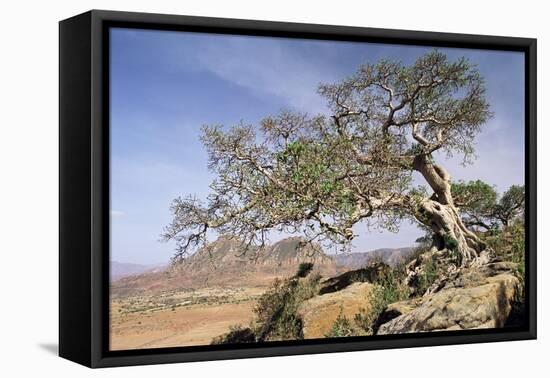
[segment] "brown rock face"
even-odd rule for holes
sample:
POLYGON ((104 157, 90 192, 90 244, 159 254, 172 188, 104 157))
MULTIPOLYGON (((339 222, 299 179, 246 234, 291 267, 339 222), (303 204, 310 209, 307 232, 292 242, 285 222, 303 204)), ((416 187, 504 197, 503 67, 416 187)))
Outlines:
POLYGON ((295 266, 300 263, 305 262, 310 262, 321 266, 334 264, 333 259, 327 255, 322 251, 320 246, 313 247, 309 245, 302 246, 299 244, 304 242, 304 239, 297 237, 289 237, 273 244, 265 249, 265 253, 261 253, 259 260, 262 264, 267 265, 277 264, 278 265, 288 265, 295 266))
POLYGON ((246 251, 243 243, 236 238, 222 236, 206 247, 202 248, 179 264, 173 265, 160 272, 149 273, 123 278, 114 282, 111 287, 111 294, 116 297, 145 293, 149 294, 185 288, 195 288, 217 286, 227 287, 250 286, 269 286, 275 278, 281 278, 294 275, 301 263, 309 262, 314 264, 313 273, 319 273, 323 276, 329 276, 335 274, 337 270, 333 259, 322 251, 320 247, 302 244, 303 239, 296 237, 288 238, 261 249, 251 249, 246 251))
POLYGON ((369 308, 369 293, 373 286, 369 283, 354 283, 341 290, 314 297, 302 303, 298 309, 297 314, 302 320, 303 334, 305 339, 320 338, 324 338, 330 331, 337 317, 341 314, 351 321, 353 321, 355 315, 363 309, 369 308))
POLYGON ((392 334, 486 328, 496 328, 503 327, 508 319, 519 287, 519 279, 511 273, 514 263, 492 263, 477 269, 468 269, 460 273, 446 284, 437 292, 423 297, 391 304, 381 315, 378 323, 384 323, 379 326, 377 334, 392 334))

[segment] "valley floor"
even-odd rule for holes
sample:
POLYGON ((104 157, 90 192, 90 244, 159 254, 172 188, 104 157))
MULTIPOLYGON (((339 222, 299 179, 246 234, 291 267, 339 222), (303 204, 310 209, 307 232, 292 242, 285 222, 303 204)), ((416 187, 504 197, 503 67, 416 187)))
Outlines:
POLYGON ((123 298, 115 298, 111 300, 111 319, 110 350, 120 350, 200 345, 209 345, 213 338, 227 332, 231 326, 238 325, 247 326, 253 318, 253 308, 257 299, 266 289, 265 287, 252 287, 250 288, 227 288, 184 290, 150 296, 138 296, 123 298))

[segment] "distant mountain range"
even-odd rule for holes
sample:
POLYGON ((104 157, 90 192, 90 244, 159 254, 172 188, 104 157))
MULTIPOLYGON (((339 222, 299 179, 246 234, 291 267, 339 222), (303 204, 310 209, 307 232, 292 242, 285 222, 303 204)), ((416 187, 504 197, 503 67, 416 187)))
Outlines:
POLYGON ((110 269, 111 281, 115 281, 119 279, 124 277, 136 275, 148 272, 163 270, 166 268, 166 264, 154 264, 146 265, 142 264, 126 263, 114 261, 111 261, 110 269))
POLYGON ((313 263, 318 270, 334 270, 336 266, 332 258, 324 253, 319 245, 305 244, 303 239, 298 237, 292 237, 284 239, 271 245, 266 246, 262 249, 252 248, 245 252, 244 244, 237 239, 222 236, 209 246, 201 249, 173 269, 201 275, 212 273, 216 275, 223 273, 231 273, 236 270, 241 273, 253 271, 260 271, 267 273, 289 272, 294 273, 300 263, 307 262, 313 263))
POLYGON ((295 237, 285 239, 261 249, 252 248, 246 252, 243 242, 235 238, 222 236, 215 241, 200 249, 180 263, 174 264, 161 271, 146 272, 118 279, 111 284, 111 295, 116 296, 123 296, 144 293, 148 294, 186 288, 194 288, 216 286, 232 287, 253 286, 268 286, 274 279, 294 274, 301 262, 314 262, 314 270, 325 276, 333 275, 338 271, 334 260, 323 252, 319 246, 302 245, 303 239, 295 237))
POLYGON ((261 249, 255 248, 245 251, 243 242, 235 238, 222 236, 179 263, 164 267, 155 267, 133 264, 113 263, 112 272, 111 294, 116 297, 145 293, 149 294, 172 290, 216 286, 230 287, 255 286, 266 286, 271 284, 274 279, 294 275, 300 263, 309 262, 314 263, 314 270, 326 278, 349 269, 356 269, 366 265, 372 258, 380 258, 390 265, 395 265, 412 252, 413 248, 381 249, 364 253, 354 253, 334 255, 326 255, 319 245, 303 244, 304 239, 297 237, 287 238, 261 249))

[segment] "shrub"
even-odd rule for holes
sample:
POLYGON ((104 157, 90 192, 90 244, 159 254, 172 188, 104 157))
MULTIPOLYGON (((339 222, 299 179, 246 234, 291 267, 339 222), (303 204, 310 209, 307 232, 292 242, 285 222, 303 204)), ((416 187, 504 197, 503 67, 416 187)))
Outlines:
POLYGON ((504 228, 498 232, 494 232, 485 237, 485 241, 490 248, 494 251, 496 257, 500 258, 501 260, 513 262, 517 264, 517 268, 515 270, 516 275, 520 280, 521 285, 518 295, 518 301, 523 301, 524 293, 525 267, 525 230, 524 223, 519 221, 504 228))
POLYGON ((339 314, 333 324, 331 330, 324 336, 328 338, 355 336, 358 335, 358 331, 353 325, 343 314, 343 309, 341 305, 339 314))
POLYGON ((382 277, 384 277, 388 275, 392 269, 392 268, 383 261, 381 257, 376 257, 369 260, 365 267, 356 270, 348 273, 351 273, 349 278, 351 282, 368 282, 372 283, 378 281, 382 277))
POLYGON ((519 264, 523 264, 525 260, 525 228, 523 222, 517 222, 512 225, 504 228, 499 232, 493 233, 486 237, 486 242, 489 247, 492 248, 496 256, 506 261, 511 261, 519 264))
POLYGON ((378 286, 374 286, 368 296, 369 306, 368 310, 366 309, 361 309, 360 312, 355 315, 354 320, 358 327, 359 327, 368 335, 373 335, 375 332, 375 325, 378 318, 383 311, 384 311, 388 304, 383 300, 382 287, 378 286))
POLYGON ((388 301, 396 301, 404 299, 403 297, 407 294, 408 296, 408 290, 403 283, 405 276, 406 276, 404 268, 398 267, 399 268, 388 269, 384 271, 376 278, 375 283, 383 288, 386 294, 385 294, 388 301))
POLYGON ((435 282, 439 275, 439 270, 438 266, 436 262, 433 258, 431 258, 424 262, 423 271, 418 275, 417 279, 416 288, 416 294, 420 296, 424 294, 429 288, 435 282))
POLYGON ((321 276, 317 275, 306 278, 299 278, 298 274, 301 270, 300 268, 294 277, 283 280, 276 279, 269 290, 260 297, 257 304, 254 309, 257 322, 256 334, 259 341, 272 340, 278 340, 299 339, 303 338, 301 320, 295 315, 299 305, 304 301, 311 298, 318 293, 321 276))
POLYGON ((445 234, 444 239, 445 246, 449 251, 453 251, 457 249, 458 245, 458 241, 450 235, 449 234, 445 234))
POLYGON ((380 276, 377 280, 369 294, 368 301, 369 305, 369 309, 362 309, 356 314, 354 318, 356 325, 362 329, 366 334, 370 335, 374 334, 377 321, 379 317, 389 304, 407 299, 410 294, 409 288, 403 283, 404 273, 401 269, 390 269, 385 274, 380 276))
POLYGON ((271 340, 303 339, 301 320, 296 315, 297 308, 302 302, 316 295, 319 291, 321 276, 317 274, 306 278, 310 273, 313 267, 313 263, 305 263, 300 265, 295 275, 283 280, 276 278, 266 292, 262 294, 253 310, 256 316, 254 320, 249 327, 233 326, 228 333, 214 338, 211 343, 216 344, 259 342, 271 340))
POLYGON ((212 345, 221 344, 248 343, 256 342, 255 332, 250 328, 246 327, 242 327, 239 325, 231 326, 229 332, 220 336, 213 338, 211 342, 212 345))
POLYGON ((295 277, 302 278, 306 277, 312 270, 314 265, 315 264, 307 262, 305 263, 300 263, 296 274, 295 277))

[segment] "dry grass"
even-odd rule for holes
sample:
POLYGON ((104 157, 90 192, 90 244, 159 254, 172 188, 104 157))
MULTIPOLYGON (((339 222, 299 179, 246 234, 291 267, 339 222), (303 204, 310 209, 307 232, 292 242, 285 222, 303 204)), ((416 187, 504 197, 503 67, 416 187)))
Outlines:
POLYGON ((111 350, 117 350, 199 345, 209 345, 212 338, 228 331, 230 327, 236 324, 247 324, 253 319, 253 308, 258 297, 264 292, 266 288, 255 287, 236 289, 232 288, 226 289, 222 288, 178 291, 151 296, 139 296, 111 300, 111 350))

